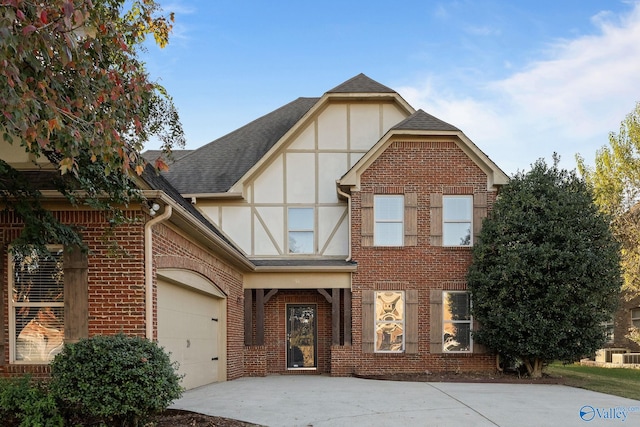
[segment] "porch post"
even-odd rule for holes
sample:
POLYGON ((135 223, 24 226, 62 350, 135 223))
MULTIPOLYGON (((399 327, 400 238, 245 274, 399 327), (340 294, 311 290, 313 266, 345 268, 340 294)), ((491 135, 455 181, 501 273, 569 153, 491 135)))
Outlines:
POLYGON ((256 342, 255 344, 260 346, 264 345, 264 323, 265 319, 264 308, 264 289, 256 289, 256 342))
POLYGON ((332 291, 332 345, 340 345, 340 288, 333 288, 332 291))
POLYGON ((253 294, 251 289, 245 289, 244 292, 244 340, 245 346, 249 346, 253 345, 253 335, 252 331, 253 317, 252 313, 253 301, 253 294))
POLYGON ((344 314, 343 326, 344 330, 344 345, 352 345, 352 312, 351 293, 351 289, 343 289, 343 302, 344 306, 343 310, 344 314))

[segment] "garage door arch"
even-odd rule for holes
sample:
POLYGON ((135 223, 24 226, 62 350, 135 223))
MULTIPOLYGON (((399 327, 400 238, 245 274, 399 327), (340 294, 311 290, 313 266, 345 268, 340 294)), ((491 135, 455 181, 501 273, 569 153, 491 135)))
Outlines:
POLYGON ((159 344, 171 353, 171 360, 179 362, 178 372, 184 375, 182 385, 188 389, 215 382, 226 380, 226 363, 227 295, 210 280, 201 274, 188 270, 173 268, 157 270, 157 336, 159 344))

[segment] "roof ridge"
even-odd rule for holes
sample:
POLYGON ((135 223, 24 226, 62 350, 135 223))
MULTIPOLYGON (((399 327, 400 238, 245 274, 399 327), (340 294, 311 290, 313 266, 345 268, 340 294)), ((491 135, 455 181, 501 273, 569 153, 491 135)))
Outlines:
POLYGON ((460 131, 460 129, 428 113, 421 109, 415 110, 417 111, 391 128, 394 130, 433 130, 460 131))
POLYGON ((362 73, 360 73, 328 91, 326 93, 396 93, 396 91, 374 80, 362 73))

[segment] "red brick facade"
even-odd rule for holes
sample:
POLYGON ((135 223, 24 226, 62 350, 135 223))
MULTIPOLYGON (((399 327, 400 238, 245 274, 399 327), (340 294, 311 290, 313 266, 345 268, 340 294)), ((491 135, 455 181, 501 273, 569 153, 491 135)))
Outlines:
POLYGON ((431 354, 429 338, 431 331, 430 294, 432 290, 466 290, 466 273, 471 260, 471 248, 432 246, 430 242, 430 202, 432 194, 471 195, 482 193, 486 194, 489 207, 495 199, 495 192, 487 190, 487 175, 453 142, 424 141, 408 142, 393 142, 362 175, 360 191, 352 193, 352 259, 358 263, 358 269, 352 279, 352 301, 353 359, 348 361, 348 349, 339 349, 333 358, 332 374, 339 375, 352 373, 365 375, 395 372, 456 371, 475 371, 495 369, 495 357, 490 354, 431 354), (365 353, 362 349, 363 313, 362 294, 368 290, 418 290, 418 352, 414 354, 401 353, 397 354, 365 353), (363 193, 384 194, 417 193, 418 240, 416 246, 390 247, 363 246, 361 236, 361 199, 363 193), (343 364, 351 364, 352 372, 344 368, 343 364))
MULTIPOLYGON (((71 211, 55 211, 54 215, 64 223, 78 225, 88 249, 88 335, 124 333, 128 335, 145 336, 146 328, 144 240, 145 220, 150 219, 139 210, 126 212, 127 218, 133 221, 110 230, 104 213, 86 210, 71 211)), ((238 269, 216 256, 213 251, 195 243, 193 239, 162 222, 153 226, 154 306, 154 338, 157 333, 155 270, 159 268, 176 268, 197 272, 217 285, 226 294, 228 315, 227 378, 232 379, 244 376, 242 276, 238 269)), ((9 334, 8 249, 12 241, 17 237, 22 225, 11 213, 1 212, 0 217, 0 239, 1 249, 0 272, 2 279, 0 297, 0 375, 31 373, 37 376, 46 376, 49 371, 48 365, 19 364, 9 364, 9 334)))

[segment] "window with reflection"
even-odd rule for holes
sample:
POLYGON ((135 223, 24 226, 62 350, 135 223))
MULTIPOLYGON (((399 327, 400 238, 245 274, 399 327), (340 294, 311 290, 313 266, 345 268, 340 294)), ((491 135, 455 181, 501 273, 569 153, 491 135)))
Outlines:
POLYGON ((10 280, 11 284, 10 311, 11 362, 22 363, 47 363, 52 361, 53 357, 62 350, 64 339, 64 309, 63 256, 62 247, 49 247, 49 253, 41 254, 34 251, 27 255, 13 255, 10 264, 10 280))
POLYGON ((374 198, 374 246, 403 246, 404 232, 404 197, 401 195, 376 195, 374 198))
POLYGON ((314 208, 288 208, 288 246, 289 253, 298 254, 307 254, 314 253, 314 208))
POLYGON ((468 246, 472 245, 472 234, 473 196, 443 196, 443 246, 468 246))
POLYGON ((403 291, 377 291, 375 301, 375 352, 404 352, 405 306, 405 296, 403 291))
POLYGON ((465 291, 443 291, 443 352, 468 352, 472 351, 472 346, 471 329, 472 321, 470 309, 470 294, 465 291))
POLYGON ((631 310, 631 321, 632 325, 636 328, 640 328, 640 307, 638 307, 631 310))

